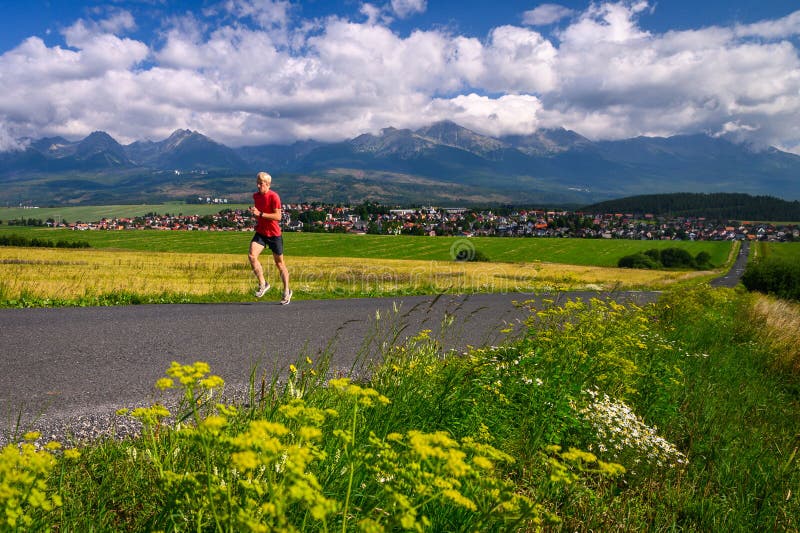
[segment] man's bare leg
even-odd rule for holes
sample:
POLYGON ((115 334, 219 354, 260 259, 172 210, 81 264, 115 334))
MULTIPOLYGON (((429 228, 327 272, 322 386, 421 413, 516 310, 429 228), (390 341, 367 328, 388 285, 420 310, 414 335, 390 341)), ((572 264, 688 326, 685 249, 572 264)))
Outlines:
POLYGON ((248 256, 253 272, 257 279, 260 288, 266 285, 263 268, 259 260, 259 256, 265 247, 255 242, 251 242, 248 256))
POLYGON ((283 285, 283 293, 286 294, 290 291, 289 281, 289 274, 284 260, 284 256, 282 255, 273 254, 273 258, 276 266, 279 272, 283 285))

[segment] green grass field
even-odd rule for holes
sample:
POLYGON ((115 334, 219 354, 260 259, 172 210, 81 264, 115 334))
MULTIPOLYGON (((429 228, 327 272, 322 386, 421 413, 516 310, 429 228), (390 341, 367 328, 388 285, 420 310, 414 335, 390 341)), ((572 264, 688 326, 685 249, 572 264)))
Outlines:
POLYGON ((762 243, 762 252, 765 256, 788 260, 793 262, 800 263, 800 242, 793 242, 789 243, 762 243))
MULTIPOLYGON (((474 238, 361 235, 322 233, 284 233, 286 257, 343 257, 356 258, 429 260, 450 261, 457 250, 464 248, 480 251, 493 262, 533 262, 538 261, 590 266, 615 267, 620 257, 653 248, 679 247, 687 249, 693 256, 703 250, 711 254, 711 263, 718 267, 725 262, 731 249, 731 242, 691 241, 643 241, 621 240, 511 238, 478 237, 474 238)), ((56 230, 45 228, 31 228, 0 226, 0 235, 14 233, 51 240, 86 241, 94 248, 193 253, 245 254, 251 235, 243 232, 125 231, 120 232, 56 230)))
POLYGON ((111 205, 76 207, 44 207, 38 208, 0 207, 0 220, 5 224, 10 220, 27 219, 31 218, 45 220, 52 218, 56 220, 65 220, 69 222, 87 222, 98 221, 104 218, 124 217, 129 218, 145 215, 149 213, 180 215, 202 215, 215 214, 224 209, 245 209, 248 204, 199 204, 169 203, 167 204, 111 205))

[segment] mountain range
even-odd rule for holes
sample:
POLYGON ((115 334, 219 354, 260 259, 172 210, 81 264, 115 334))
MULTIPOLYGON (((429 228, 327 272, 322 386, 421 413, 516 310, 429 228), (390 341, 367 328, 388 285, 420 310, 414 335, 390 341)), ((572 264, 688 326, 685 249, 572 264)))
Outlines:
POLYGON ((288 145, 265 145, 230 148, 194 131, 178 130, 162 141, 139 141, 123 146, 105 132, 95 132, 77 142, 58 137, 22 140, 26 149, 0 153, 0 200, 3 204, 34 203, 39 205, 86 203, 124 203, 195 199, 200 196, 226 197, 231 201, 249 201, 256 171, 267 170, 274 176, 274 187, 286 202, 307 201, 354 203, 366 200, 392 203, 485 204, 583 204, 632 195, 677 192, 732 192, 774 196, 791 200, 800 198, 800 156, 770 148, 758 150, 720 138, 701 135, 642 137, 616 141, 592 141, 568 129, 542 129, 531 135, 485 136, 445 120, 416 130, 390 128, 334 143, 303 141, 288 145))

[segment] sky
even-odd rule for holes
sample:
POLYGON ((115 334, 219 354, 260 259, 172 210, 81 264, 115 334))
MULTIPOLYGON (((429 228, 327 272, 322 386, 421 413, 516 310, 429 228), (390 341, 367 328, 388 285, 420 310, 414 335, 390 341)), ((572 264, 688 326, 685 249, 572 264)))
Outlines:
POLYGON ((479 133, 493 136, 529 134, 543 128, 567 128, 593 140, 703 133, 762 148, 771 146, 800 155, 800 5, 796 0, 661 0, 587 1, 362 0, 138 0, 82 1, 0 0, 0 151, 23 149, 29 140, 57 135, 74 141, 100 129, 124 145, 139 140, 163 140, 178 128, 197 131, 229 146, 291 143, 300 140, 338 141, 390 127, 415 129, 440 120, 450 120, 479 133))

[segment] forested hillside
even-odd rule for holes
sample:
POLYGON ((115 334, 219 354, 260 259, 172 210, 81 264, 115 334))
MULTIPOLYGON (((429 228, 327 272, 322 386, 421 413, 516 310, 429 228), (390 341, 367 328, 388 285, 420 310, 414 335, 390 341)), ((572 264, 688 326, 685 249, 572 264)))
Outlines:
POLYGON ((583 207, 581 211, 596 212, 608 212, 678 216, 698 216, 702 217, 737 220, 800 221, 800 202, 796 201, 789 202, 772 196, 755 196, 737 193, 676 193, 668 194, 640 195, 602 202, 583 207))

